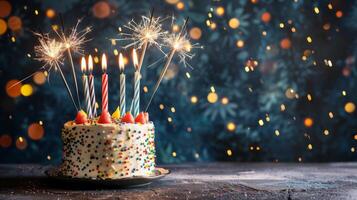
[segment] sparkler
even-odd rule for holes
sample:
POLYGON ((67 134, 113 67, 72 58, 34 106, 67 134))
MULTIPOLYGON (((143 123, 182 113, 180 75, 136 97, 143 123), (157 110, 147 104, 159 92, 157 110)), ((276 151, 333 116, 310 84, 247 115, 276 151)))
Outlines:
POLYGON ((161 45, 158 41, 158 39, 164 37, 167 33, 167 31, 163 31, 161 23, 164 19, 158 18, 153 17, 153 9, 150 15, 150 17, 142 16, 139 24, 132 19, 127 25, 123 26, 132 33, 119 33, 124 38, 118 39, 114 39, 117 40, 130 42, 123 48, 137 47, 142 48, 142 52, 139 63, 140 69, 142 64, 148 44, 149 45, 153 45, 157 47, 157 48, 161 50, 161 45))
POLYGON ((196 44, 194 45, 193 46, 187 38, 187 34, 185 33, 188 20, 188 18, 187 18, 184 23, 181 30, 178 34, 173 33, 164 38, 164 42, 171 48, 170 53, 168 54, 166 62, 160 74, 159 78, 154 87, 154 89, 149 101, 146 107, 145 112, 147 111, 152 101, 152 100, 156 93, 160 84, 161 83, 166 72, 176 52, 178 54, 180 58, 180 62, 182 62, 186 67, 187 63, 186 60, 187 58, 191 59, 194 55, 190 52, 192 48, 197 46, 196 44))
POLYGON ((34 48, 36 56, 36 58, 35 59, 45 64, 41 67, 44 68, 48 67, 50 68, 46 71, 49 71, 54 67, 59 70, 62 80, 64 83, 66 87, 68 93, 76 110, 78 111, 78 108, 75 102, 72 94, 65 77, 60 66, 61 63, 62 65, 64 47, 62 42, 58 42, 54 39, 50 39, 48 35, 40 34, 36 34, 39 38, 38 37, 39 43, 39 45, 34 48))
POLYGON ((87 28, 80 31, 78 31, 78 26, 82 20, 78 20, 76 25, 72 28, 70 33, 67 37, 65 34, 64 28, 64 24, 61 15, 60 16, 60 17, 62 25, 62 29, 61 33, 55 30, 55 32, 58 36, 62 42, 65 49, 66 49, 67 53, 70 63, 72 71, 72 75, 74 82, 77 96, 77 100, 80 108, 81 108, 81 103, 80 103, 78 87, 76 76, 75 68, 73 63, 72 52, 72 51, 78 53, 83 50, 82 47, 85 42, 90 41, 86 39, 86 35, 90 32, 91 32, 91 27, 87 27, 87 28))

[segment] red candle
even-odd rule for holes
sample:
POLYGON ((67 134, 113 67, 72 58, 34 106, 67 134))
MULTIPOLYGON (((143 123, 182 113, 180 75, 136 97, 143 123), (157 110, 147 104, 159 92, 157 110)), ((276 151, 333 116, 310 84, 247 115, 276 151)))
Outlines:
POLYGON ((102 68, 103 72, 102 79, 102 112, 108 112, 108 76, 106 72, 107 66, 107 62, 105 54, 103 54, 102 59, 102 68))
POLYGON ((102 79, 102 112, 98 121, 98 123, 107 124, 112 122, 111 119, 111 117, 108 111, 108 76, 106 72, 107 66, 107 62, 105 54, 103 54, 102 59, 102 68, 103 72, 102 79))

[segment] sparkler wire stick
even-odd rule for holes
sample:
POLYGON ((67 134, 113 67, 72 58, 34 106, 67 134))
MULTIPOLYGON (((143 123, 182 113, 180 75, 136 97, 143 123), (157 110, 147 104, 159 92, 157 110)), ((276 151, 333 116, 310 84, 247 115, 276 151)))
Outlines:
POLYGON ((76 104, 71 91, 69 87, 65 77, 63 73, 61 68, 58 63, 55 63, 55 64, 59 71, 62 79, 66 87, 68 93, 71 99, 73 104, 77 111, 78 111, 78 108, 76 104))
MULTIPOLYGON (((75 69, 73 62, 73 60, 71 52, 70 46, 66 46, 67 50, 67 53, 69 58, 72 71, 72 76, 74 81, 75 87, 77 98, 78 103, 80 110, 81 108, 81 102, 79 97, 79 93, 78 86, 75 69)), ((64 32, 65 32, 64 26, 64 22, 61 12, 59 15, 61 23, 62 30, 62 34, 63 40, 64 38, 65 45, 67 45, 67 39, 64 32)))
MULTIPOLYGON (((148 45, 148 40, 146 39, 142 47, 142 50, 139 62, 137 66, 135 66, 136 68, 134 82, 134 94, 132 102, 131 101, 130 112, 132 112, 133 105, 134 107, 134 116, 138 115, 140 110, 140 73, 141 69, 144 59, 145 55, 148 45)), ((153 8, 150 13, 150 19, 148 27, 150 27, 152 22, 154 10, 153 8)))
POLYGON ((78 102, 80 108, 82 107, 81 104, 79 96, 79 91, 77 82, 77 78, 75 77, 77 77, 74 66, 71 52, 70 48, 68 48, 67 51, 69 58, 71 66, 72 72, 72 76, 75 84, 75 88, 78 102))
MULTIPOLYGON (((172 48, 169 54, 166 62, 163 69, 160 74, 159 78, 155 85, 153 92, 147 105, 145 109, 145 111, 146 113, 156 93, 161 82, 162 81, 165 74, 171 62, 176 51, 176 49, 174 48, 172 48)), ((183 33, 186 28, 187 24, 189 18, 186 18, 186 19, 178 36, 178 39, 180 39, 183 33)))
MULTIPOLYGON (((138 71, 140 72, 143 62, 145 56, 146 50, 148 46, 148 40, 146 40, 143 45, 142 53, 140 57, 140 59, 138 65, 138 71)), ((149 28, 151 25, 153 17, 154 9, 152 9, 150 15, 149 28)))

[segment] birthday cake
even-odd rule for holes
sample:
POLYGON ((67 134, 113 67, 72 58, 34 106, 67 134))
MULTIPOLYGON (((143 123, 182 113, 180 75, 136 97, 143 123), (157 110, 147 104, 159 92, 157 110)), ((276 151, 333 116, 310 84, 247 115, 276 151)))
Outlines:
POLYGON ((108 179, 117 179, 126 177, 143 176, 148 176, 153 175, 155 168, 154 124, 148 120, 147 114, 141 113, 134 119, 129 112, 118 120, 113 119, 112 123, 100 124, 98 119, 86 120, 80 119, 86 117, 86 114, 83 112, 78 114, 76 120, 65 123, 61 134, 63 142, 63 161, 60 167, 60 172, 63 176, 67 176, 75 178, 108 179))

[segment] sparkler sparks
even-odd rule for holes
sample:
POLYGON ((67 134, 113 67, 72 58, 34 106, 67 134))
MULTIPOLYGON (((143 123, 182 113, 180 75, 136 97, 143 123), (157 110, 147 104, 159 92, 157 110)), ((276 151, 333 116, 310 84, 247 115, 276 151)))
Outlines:
POLYGON ((161 23, 164 20, 159 17, 156 18, 152 16, 150 17, 142 16, 140 23, 138 23, 133 20, 131 20, 127 25, 123 26, 131 32, 132 33, 120 33, 120 36, 124 37, 116 40, 129 42, 128 44, 124 46, 124 48, 137 47, 142 48, 146 42, 147 44, 153 45, 157 47, 161 50, 161 45, 158 41, 158 39, 164 37, 167 33, 167 31, 163 31, 161 23))
POLYGON ((64 28, 64 24, 61 15, 62 31, 60 34, 59 32, 55 30, 55 32, 58 36, 62 42, 64 47, 67 51, 67 53, 72 71, 72 78, 73 78, 77 96, 77 100, 80 108, 81 108, 81 103, 79 98, 78 83, 77 85, 76 74, 72 56, 72 51, 76 53, 80 53, 84 50, 82 48, 84 43, 85 43, 90 40, 86 39, 86 35, 90 32, 91 32, 91 27, 87 27, 87 28, 80 31, 78 31, 78 27, 81 21, 80 19, 78 20, 76 25, 72 28, 70 33, 69 36, 66 36, 64 28))
POLYGON ((34 59, 44 63, 43 68, 45 69, 48 65, 49 69, 46 71, 50 71, 53 67, 58 65, 62 63, 63 59, 63 54, 64 48, 63 43, 59 42, 54 39, 50 39, 48 35, 49 34, 43 34, 35 33, 36 36, 38 36, 39 45, 35 46, 35 49, 34 47, 36 58, 34 59))
POLYGON ((39 34, 35 33, 39 38, 39 45, 34 47, 36 57, 35 59, 45 64, 41 67, 44 69, 47 67, 50 67, 47 70, 49 73, 53 67, 54 67, 59 70, 62 80, 64 83, 66 87, 68 93, 76 110, 78 111, 78 108, 75 102, 71 91, 69 87, 65 77, 60 66, 60 64, 62 64, 64 48, 63 43, 59 42, 54 39, 50 39, 48 35, 49 34, 39 34))
MULTIPOLYGON (((177 53, 180 59, 180 63, 182 63, 185 67, 189 66, 192 68, 188 63, 187 60, 193 59, 194 55, 191 50, 195 48, 203 48, 203 47, 196 43, 192 45, 188 38, 187 33, 183 33, 176 34, 178 33, 174 33, 168 35, 168 36, 164 38, 164 45, 169 47, 174 50, 176 54, 177 53)), ((186 30, 181 30, 184 31, 186 30)))
POLYGON ((70 33, 67 37, 65 34, 63 29, 62 32, 58 32, 56 29, 55 32, 62 42, 64 46, 64 48, 69 49, 76 53, 81 53, 83 50, 83 44, 89 41, 91 41, 90 40, 86 38, 86 35, 92 31, 92 28, 90 27, 86 27, 85 29, 78 31, 78 27, 81 21, 82 20, 78 20, 76 25, 72 28, 70 33))
POLYGON ((195 54, 190 53, 192 48, 197 46, 197 44, 192 45, 188 39, 187 38, 186 28, 188 20, 188 18, 187 18, 184 23, 181 30, 178 34, 171 34, 164 38, 164 42, 165 42, 167 46, 169 46, 171 50, 167 56, 166 62, 160 74, 160 76, 154 87, 153 93, 152 94, 146 107, 145 111, 147 111, 158 89, 159 85, 160 85, 167 70, 175 54, 177 52, 180 58, 180 62, 184 64, 186 68, 187 64, 188 65, 186 61, 187 57, 191 59, 194 55, 195 54))

